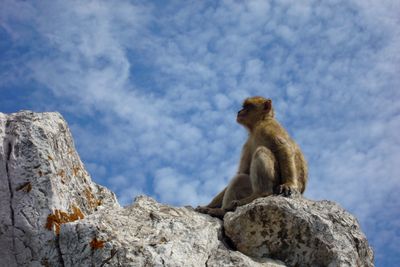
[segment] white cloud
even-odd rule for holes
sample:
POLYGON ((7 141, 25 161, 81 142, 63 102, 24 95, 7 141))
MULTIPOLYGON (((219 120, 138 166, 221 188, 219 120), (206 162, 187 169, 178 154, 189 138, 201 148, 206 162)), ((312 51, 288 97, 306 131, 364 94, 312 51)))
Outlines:
POLYGON ((132 204, 136 196, 143 195, 147 194, 146 193, 135 185, 134 186, 126 187, 119 191, 117 195, 118 197, 119 203, 124 206, 132 204))
POLYGON ((107 172, 106 167, 103 165, 102 165, 95 163, 89 162, 85 164, 85 166, 90 174, 98 179, 104 178, 107 172))
POLYGON ((159 197, 162 202, 178 204, 186 203, 187 204, 195 205, 200 197, 197 194, 197 189, 200 183, 192 178, 186 177, 180 174, 175 170, 168 167, 160 169, 155 172, 154 184, 154 188, 155 192, 159 197))
POLYGON ((222 94, 217 94, 214 98, 215 103, 218 109, 220 110, 224 110, 228 108, 232 102, 231 101, 226 95, 222 94))

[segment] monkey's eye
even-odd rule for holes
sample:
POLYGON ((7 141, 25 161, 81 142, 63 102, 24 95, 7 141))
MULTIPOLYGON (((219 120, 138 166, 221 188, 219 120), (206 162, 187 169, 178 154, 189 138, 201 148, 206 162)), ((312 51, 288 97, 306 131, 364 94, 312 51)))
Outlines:
POLYGON ((243 104, 243 109, 248 110, 253 109, 255 106, 251 104, 245 104, 244 106, 243 104))

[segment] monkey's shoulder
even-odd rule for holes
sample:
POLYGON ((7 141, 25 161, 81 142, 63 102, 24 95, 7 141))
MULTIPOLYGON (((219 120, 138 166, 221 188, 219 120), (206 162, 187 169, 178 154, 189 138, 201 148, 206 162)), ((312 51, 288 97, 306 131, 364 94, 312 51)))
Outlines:
POLYGON ((253 147, 264 146, 274 151, 278 149, 283 146, 290 145, 292 141, 289 135, 285 129, 275 120, 271 120, 261 124, 254 130, 253 135, 253 147))
POLYGON ((266 120, 268 121, 264 121, 257 126, 254 131, 254 135, 258 137, 258 138, 262 137, 263 138, 273 138, 277 136, 279 136, 282 138, 289 138, 289 136, 286 130, 280 125, 278 121, 274 120, 266 120))

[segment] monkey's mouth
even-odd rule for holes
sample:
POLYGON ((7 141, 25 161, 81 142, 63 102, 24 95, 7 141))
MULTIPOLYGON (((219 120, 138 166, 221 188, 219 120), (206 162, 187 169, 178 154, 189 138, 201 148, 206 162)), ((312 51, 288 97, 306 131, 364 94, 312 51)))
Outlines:
POLYGON ((245 114, 238 114, 236 118, 236 122, 237 120, 238 122, 245 118, 245 114))
POLYGON ((237 114, 237 119, 242 118, 244 118, 246 116, 246 112, 242 111, 239 111, 237 114))

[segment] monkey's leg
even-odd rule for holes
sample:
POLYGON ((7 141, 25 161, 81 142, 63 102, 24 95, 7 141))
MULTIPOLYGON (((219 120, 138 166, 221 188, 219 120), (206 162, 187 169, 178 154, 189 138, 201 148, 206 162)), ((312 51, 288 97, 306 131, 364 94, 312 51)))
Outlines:
POLYGON ((207 207, 212 208, 221 208, 224 195, 226 191, 226 188, 222 191, 216 196, 214 198, 207 206, 207 207))
POLYGON ((203 210, 206 212, 203 212, 199 211, 202 213, 208 214, 208 215, 222 219, 223 219, 224 216, 226 212, 224 209, 220 208, 207 208, 206 206, 206 210, 203 210))
POLYGON ((250 176, 246 174, 237 174, 232 180, 228 186, 225 193, 222 204, 222 208, 225 212, 226 211, 234 210, 236 206, 232 205, 235 201, 239 201, 241 199, 248 197, 252 194, 252 185, 250 180, 250 176))
POLYGON ((211 209, 220 208, 221 208, 222 204, 222 202, 226 189, 225 187, 225 189, 221 191, 218 195, 214 197, 212 201, 206 206, 198 206, 195 210, 198 212, 208 214, 211 212, 211 209))
POLYGON ((213 208, 208 206, 204 207, 199 207, 195 210, 202 213, 208 214, 214 217, 223 218, 226 212, 234 209, 234 207, 230 206, 232 202, 242 199, 249 196, 252 192, 252 188, 250 178, 247 174, 239 174, 232 178, 232 179, 228 186, 219 194, 217 195, 209 205, 219 203, 221 195, 222 197, 222 206, 213 208))
POLYGON ((264 197, 273 194, 274 185, 277 183, 278 179, 277 163, 274 155, 268 148, 264 147, 258 147, 254 153, 252 158, 252 162, 250 168, 250 178, 252 189, 252 194, 249 196, 233 204, 239 206, 247 204, 260 197, 264 197))

